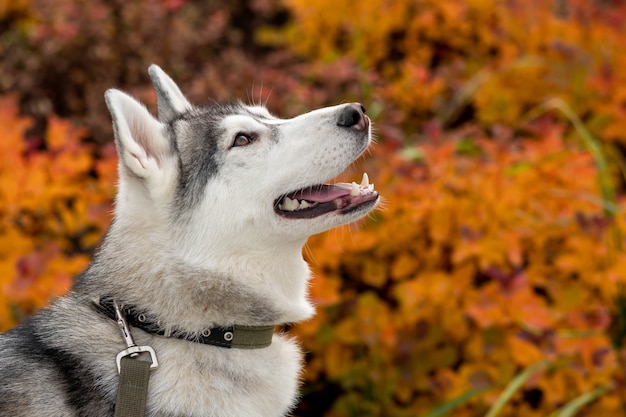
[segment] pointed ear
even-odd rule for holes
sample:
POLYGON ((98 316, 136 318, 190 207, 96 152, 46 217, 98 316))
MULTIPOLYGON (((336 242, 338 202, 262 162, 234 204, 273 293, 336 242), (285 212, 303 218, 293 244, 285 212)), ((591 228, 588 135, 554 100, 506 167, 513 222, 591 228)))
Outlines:
POLYGON ((192 108, 192 106, 184 96, 176 84, 159 66, 152 64, 148 70, 150 76, 157 96, 158 119, 165 122, 192 108))
POLYGON ((146 178, 153 177, 165 168, 164 165, 172 154, 172 147, 164 132, 164 125, 154 118, 142 104, 119 90, 111 89, 106 91, 105 96, 106 103, 112 116, 113 126, 120 162, 126 168, 128 173, 140 178, 146 178))

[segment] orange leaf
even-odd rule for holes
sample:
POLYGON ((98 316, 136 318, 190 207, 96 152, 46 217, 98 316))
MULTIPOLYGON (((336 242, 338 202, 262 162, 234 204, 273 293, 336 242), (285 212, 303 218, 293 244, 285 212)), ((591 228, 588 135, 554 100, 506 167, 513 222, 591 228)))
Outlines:
POLYGON ((510 352, 514 362, 524 367, 529 366, 542 360, 544 356, 540 349, 530 342, 513 335, 507 338, 510 352))

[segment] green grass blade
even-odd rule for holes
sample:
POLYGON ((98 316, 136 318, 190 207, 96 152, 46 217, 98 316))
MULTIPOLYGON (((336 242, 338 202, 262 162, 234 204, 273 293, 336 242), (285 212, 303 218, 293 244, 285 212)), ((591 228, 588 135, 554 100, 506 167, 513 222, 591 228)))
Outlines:
POLYGON ((468 402, 472 398, 492 388, 493 387, 484 387, 482 388, 477 388, 470 390, 451 400, 438 406, 422 417, 441 417, 446 415, 452 411, 468 402))
POLYGON ((610 160, 614 161, 618 168, 622 178, 626 181, 626 159, 618 149, 615 144, 605 144, 606 153, 610 160))
POLYGON ((527 368, 512 379, 502 393, 494 403, 485 417, 496 417, 502 409, 511 398, 526 381, 527 380, 538 371, 548 366, 548 361, 541 361, 527 368))
MULTIPOLYGON (((602 144, 591 133, 586 127, 582 121, 566 102, 559 98, 553 98, 528 112, 521 125, 528 123, 531 120, 551 110, 558 110, 566 117, 580 137, 583 144, 594 159, 598 172, 598 178, 603 206, 603 213, 606 218, 613 218, 619 213, 615 187, 613 183, 612 176, 607 158, 604 153, 602 144)), ((612 234, 613 244, 618 251, 622 251, 622 233, 617 223, 614 223, 610 229, 612 234)), ((620 158, 617 161, 619 167, 622 168, 620 158)))
POLYGON ((603 151, 600 143, 589 131, 584 124, 572 109, 561 98, 553 98, 538 106, 526 114, 521 124, 525 124, 541 115, 546 113, 551 110, 558 110, 564 115, 574 128, 578 134, 584 146, 594 159, 598 172, 598 178, 604 204, 604 214, 608 217, 612 218, 616 215, 618 210, 616 200, 616 194, 609 170, 609 165, 603 151))
POLYGON ((549 415, 549 417, 571 417, 575 416, 578 411, 583 407, 588 404, 594 401, 606 393, 614 389, 614 385, 612 384, 606 386, 602 386, 581 395, 577 397, 565 405, 561 408, 549 415))

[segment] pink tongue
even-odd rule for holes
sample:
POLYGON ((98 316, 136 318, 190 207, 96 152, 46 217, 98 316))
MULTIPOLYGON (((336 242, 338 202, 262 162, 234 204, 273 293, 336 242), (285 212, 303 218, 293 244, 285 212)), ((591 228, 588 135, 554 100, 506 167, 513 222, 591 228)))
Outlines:
POLYGON ((296 192, 289 195, 289 197, 293 199, 304 200, 311 202, 325 203, 350 194, 351 192, 351 184, 343 183, 339 183, 332 185, 324 185, 307 188, 296 192))

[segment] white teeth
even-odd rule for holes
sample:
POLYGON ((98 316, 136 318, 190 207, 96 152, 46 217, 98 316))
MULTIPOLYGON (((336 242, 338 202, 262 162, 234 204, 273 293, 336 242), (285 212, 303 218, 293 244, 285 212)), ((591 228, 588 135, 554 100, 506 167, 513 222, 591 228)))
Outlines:
POLYGON ((361 183, 359 186, 354 181, 351 185, 352 187, 350 195, 353 196, 366 195, 370 194, 374 192, 374 184, 370 184, 368 174, 364 172, 361 183))
POLYGON ((354 182, 351 183, 352 187, 350 195, 353 196, 357 196, 361 195, 361 190, 359 185, 354 182))
MULTIPOLYGON (((292 199, 286 196, 281 201, 277 208, 283 211, 295 211, 305 209, 316 206, 318 203, 305 200, 292 199)), ((350 185, 350 196, 354 197, 370 195, 375 192, 374 185, 369 183, 369 178, 367 173, 364 173, 360 185, 353 181, 350 185)), ((343 182, 340 187, 344 187, 347 185, 343 182)))
POLYGON ((280 208, 281 210, 290 211, 294 211, 298 209, 299 205, 299 204, 298 200, 294 199, 293 200, 288 197, 284 197, 283 201, 282 199, 282 204, 280 208))
POLYGON ((365 187, 369 185, 369 178, 367 174, 364 171, 361 183, 361 187, 365 187))
POLYGON ((290 199, 289 197, 285 196, 281 202, 278 207, 280 210, 287 211, 294 211, 311 207, 315 204, 311 203, 305 200, 290 199))

